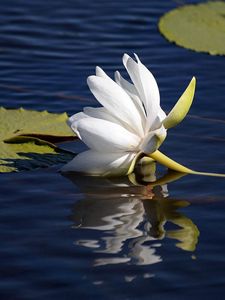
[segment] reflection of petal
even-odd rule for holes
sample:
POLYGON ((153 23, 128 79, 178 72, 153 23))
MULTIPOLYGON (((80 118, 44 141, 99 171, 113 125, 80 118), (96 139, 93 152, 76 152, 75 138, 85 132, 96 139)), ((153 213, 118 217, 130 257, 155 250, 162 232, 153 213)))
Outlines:
MULTIPOLYGON (((114 220, 120 218, 120 221, 117 221, 117 224, 124 225, 123 228, 123 230, 120 230, 121 229, 121 225, 119 228, 121 234, 126 232, 126 233, 130 231, 136 232, 136 230, 133 231, 139 223, 140 219, 140 215, 141 213, 141 217, 143 213, 143 209, 142 208, 140 214, 139 213, 140 205, 139 201, 135 200, 134 201, 125 203, 124 203, 118 207, 121 211, 121 213, 116 215, 107 216, 102 219, 105 221, 107 221, 107 223, 112 224, 116 221, 114 220), (138 217, 136 218, 130 218, 131 215, 134 216, 134 214, 138 214, 138 217)), ((108 229, 117 228, 114 226, 110 226, 110 228, 108 226, 108 229)))
MULTIPOLYGON (((71 180, 77 185, 86 196, 86 198, 75 203, 72 219, 78 225, 77 230, 85 228, 97 230, 102 232, 94 235, 97 240, 92 239, 78 240, 76 244, 88 247, 95 252, 102 253, 106 253, 107 257, 98 258, 94 262, 94 266, 100 266, 110 264, 125 264, 129 262, 131 264, 146 265, 155 264, 160 262, 164 259, 157 252, 157 248, 163 244, 162 239, 167 237, 176 239, 180 241, 176 246, 187 251, 193 251, 196 245, 199 232, 193 222, 176 210, 188 206, 190 203, 186 201, 176 200, 168 198, 168 191, 165 183, 177 178, 177 174, 171 173, 156 181, 164 185, 158 185, 154 182, 151 182, 146 185, 140 185, 142 181, 136 186, 129 181, 127 177, 110 179, 106 178, 79 176, 75 174, 70 175, 71 180), (168 221, 183 228, 175 231, 166 231, 165 225, 168 221)), ((142 162, 145 168, 144 178, 146 178, 147 170, 155 171, 155 164, 151 162, 150 166, 145 160, 142 162)), ((155 179, 153 173, 151 179, 155 179)))
POLYGON ((116 257, 112 258, 104 258, 96 259, 94 262, 94 266, 101 266, 111 264, 118 264, 125 263, 130 261, 130 258, 128 257, 116 257))
POLYGON ((138 276, 125 276, 124 279, 126 282, 131 282, 138 276))
POLYGON ((164 198, 168 197, 169 196, 168 189, 167 185, 165 184, 161 186, 162 188, 162 194, 164 198))
MULTIPOLYGON (((121 214, 120 219, 116 222, 120 221, 120 224, 118 224, 114 228, 114 232, 113 236, 108 236, 103 238, 106 244, 105 249, 106 250, 100 250, 100 252, 105 253, 119 253, 122 249, 124 243, 128 238, 132 239, 134 238, 142 235, 142 231, 137 228, 139 224, 143 219, 143 217, 144 211, 140 201, 136 200, 133 200, 135 201, 125 203, 124 205, 119 207, 124 211, 121 214)), ((115 221, 112 217, 111 220, 115 221)), ((110 220, 109 217, 108 220, 110 220)))
POLYGON ((148 265, 157 263, 163 260, 162 259, 159 255, 156 255, 156 250, 152 247, 148 245, 143 245, 145 242, 154 240, 154 239, 148 236, 141 237, 136 239, 132 243, 133 246, 130 254, 132 258, 132 259, 136 260, 136 264, 139 265, 148 265))
POLYGON ((79 228, 86 228, 95 229, 103 231, 112 230, 118 229, 122 235, 123 232, 126 236, 128 234, 132 235, 139 236, 140 232, 136 228, 143 219, 143 215, 144 211, 141 202, 136 199, 131 200, 126 197, 121 199, 109 199, 109 202, 105 199, 96 199, 89 198, 82 201, 77 202, 74 208, 74 212, 72 218, 75 223, 79 224, 79 228), (119 229, 122 227, 124 229, 119 229))
POLYGON ((97 240, 79 240, 74 244, 81 246, 89 248, 98 248, 100 247, 97 240))

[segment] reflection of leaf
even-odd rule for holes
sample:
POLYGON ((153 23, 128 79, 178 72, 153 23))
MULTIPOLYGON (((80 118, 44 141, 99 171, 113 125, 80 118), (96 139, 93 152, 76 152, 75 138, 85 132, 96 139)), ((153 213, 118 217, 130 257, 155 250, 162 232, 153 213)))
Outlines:
POLYGON ((0 108, 0 172, 10 172, 36 168, 42 166, 49 166, 56 163, 69 161, 73 156, 70 152, 64 151, 47 141, 71 139, 74 135, 66 123, 67 118, 68 118, 66 114, 51 114, 46 111, 40 112, 21 109, 16 110, 0 108))
POLYGON ((186 5, 167 13, 159 20, 159 30, 168 40, 175 43, 180 46, 200 52, 207 52, 213 55, 225 55, 225 44, 224 40, 225 32, 225 3, 221 1, 215 1, 213 2, 202 3, 197 5, 186 5))
POLYGON ((151 234, 155 237, 162 238, 166 233, 166 237, 180 241, 176 245, 176 246, 186 251, 194 251, 198 242, 199 232, 197 226, 193 223, 191 219, 187 218, 185 215, 178 211, 178 209, 183 208, 189 206, 190 202, 186 201, 171 199, 159 199, 157 195, 154 198, 155 201, 145 201, 143 202, 148 219, 152 226, 151 230, 151 234), (164 227, 165 222, 170 222, 180 227, 175 230, 170 230, 166 231, 164 227))
POLYGON ((197 227, 191 220, 180 214, 177 214, 177 216, 175 216, 170 220, 175 224, 182 228, 180 228, 176 230, 171 230, 167 232, 167 237, 178 240, 180 242, 176 244, 177 247, 187 251, 194 251, 198 242, 199 232, 198 228, 197 227))
POLYGON ((181 208, 185 207, 189 205, 189 202, 185 201, 163 198, 157 190, 158 189, 154 189, 155 194, 153 200, 151 201, 145 200, 143 201, 143 205, 145 209, 146 215, 148 220, 152 226, 150 233, 152 237, 159 238, 163 238, 165 234, 165 231, 164 226, 166 221, 174 219, 169 216, 177 215, 175 214, 179 213, 176 211, 181 208))

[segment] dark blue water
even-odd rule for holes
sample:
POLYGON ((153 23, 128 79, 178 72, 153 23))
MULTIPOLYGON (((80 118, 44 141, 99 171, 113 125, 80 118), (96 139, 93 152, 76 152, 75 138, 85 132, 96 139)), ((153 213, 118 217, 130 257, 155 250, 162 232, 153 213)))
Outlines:
MULTIPOLYGON (((59 166, 32 171, 0 175, 1 208, 0 213, 0 300, 59 299, 209 299, 221 297, 225 289, 225 179, 199 176, 186 176, 172 183, 152 188, 142 182, 136 185, 125 178, 112 181, 93 178, 64 177, 58 172, 59 166)), ((24 107, 30 109, 74 113, 89 105, 97 105, 86 85, 86 77, 94 72, 95 65, 101 65, 111 76, 116 69, 123 72, 121 58, 124 52, 131 54, 135 51, 154 74, 160 86, 162 107, 167 111, 173 106, 193 75, 197 77, 197 90, 194 104, 187 119, 179 126, 171 130, 162 150, 179 161, 198 170, 225 172, 225 85, 225 57, 212 56, 183 49, 167 42, 157 31, 157 21, 163 13, 184 3, 193 3, 198 1, 141 0, 137 1, 120 0, 110 1, 98 0, 93 2, 69 0, 52 1, 2 0, 0 4, 0 105, 10 108, 24 107)), ((71 144, 64 144, 66 148, 74 148, 71 144)), ((74 149, 81 149, 79 143, 74 149)))

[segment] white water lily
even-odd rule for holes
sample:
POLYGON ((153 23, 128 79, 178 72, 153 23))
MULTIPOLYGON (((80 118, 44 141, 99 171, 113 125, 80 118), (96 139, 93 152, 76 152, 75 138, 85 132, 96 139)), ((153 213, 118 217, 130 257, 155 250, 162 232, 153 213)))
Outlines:
MULTIPOLYGON (((62 171, 74 171, 94 175, 111 176, 128 174, 132 172, 136 161, 140 154, 144 153, 157 160, 165 161, 165 157, 157 150, 165 139, 167 134, 167 129, 176 125, 183 120, 189 109, 193 99, 195 87, 195 79, 194 77, 188 87, 168 116, 167 116, 160 106, 160 99, 159 90, 155 79, 151 72, 142 64, 137 55, 135 55, 136 61, 126 54, 123 55, 123 63, 130 77, 132 84, 122 77, 119 72, 115 72, 115 82, 99 67, 96 67, 96 75, 89 76, 87 80, 88 85, 91 91, 102 107, 94 108, 88 107, 84 108, 83 112, 78 113, 69 118, 69 123, 71 127, 77 135, 90 149, 79 154, 70 162, 63 167, 62 171)), ((183 167, 184 172, 189 169, 183 167)))

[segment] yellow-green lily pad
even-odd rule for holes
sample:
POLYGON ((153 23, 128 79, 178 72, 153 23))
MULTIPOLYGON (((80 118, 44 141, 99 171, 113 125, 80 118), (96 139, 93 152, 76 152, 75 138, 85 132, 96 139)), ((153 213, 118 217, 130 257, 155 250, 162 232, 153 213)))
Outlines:
POLYGON ((212 1, 195 5, 185 5, 167 13, 160 18, 159 27, 160 32, 171 42, 173 42, 180 46, 199 52, 206 52, 212 55, 225 55, 225 2, 221 1, 212 1))
POLYGON ((45 140, 51 141, 55 139, 58 141, 71 139, 74 138, 74 134, 68 125, 67 126, 68 115, 65 113, 58 114, 54 113, 50 113, 46 111, 40 111, 26 110, 22 108, 18 109, 6 109, 2 107, 0 109, 0 140, 9 140, 15 137, 20 136, 31 136, 41 138, 45 140))
POLYGON ((75 137, 66 122, 68 118, 67 113, 59 114, 55 114, 44 111, 41 112, 25 110, 21 108, 16 110, 0 108, 0 173, 34 169, 38 167, 44 167, 63 162, 65 163, 73 158, 74 154, 61 149, 48 141, 54 140, 58 141, 62 140, 71 139, 75 137))

